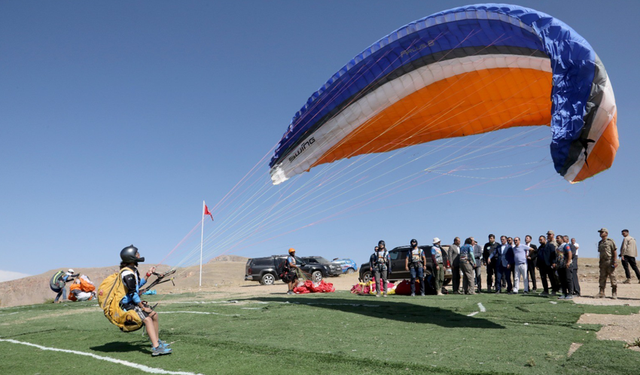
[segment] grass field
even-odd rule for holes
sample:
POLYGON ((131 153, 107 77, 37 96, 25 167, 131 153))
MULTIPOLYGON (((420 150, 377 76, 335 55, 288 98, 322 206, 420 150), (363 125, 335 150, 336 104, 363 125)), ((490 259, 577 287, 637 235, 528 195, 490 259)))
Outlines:
MULTIPOLYGON (((126 334, 109 324, 94 302, 37 305, 0 309, 0 348, 0 374, 136 374, 144 371, 96 358, 70 353, 45 350, 16 342, 36 344, 45 347, 77 351, 138 364, 165 371, 211 374, 304 374, 308 373, 377 374, 418 373, 454 374, 501 373, 564 374, 638 374, 640 367, 640 353, 626 349, 623 342, 598 340, 595 335, 600 326, 575 324, 582 313, 625 314, 638 313, 638 307, 576 305, 570 302, 551 303, 550 299, 533 296, 482 295, 468 296, 459 295, 421 297, 391 296, 387 299, 357 296, 344 291, 329 294, 285 297, 256 297, 227 301, 214 300, 215 295, 181 295, 165 298, 157 309, 160 313, 161 338, 172 343, 173 355, 151 358, 149 341, 142 331, 126 334), (584 344, 571 356, 567 354, 572 343, 584 344), (481 313, 479 303, 487 310, 481 313)), ((151 296, 150 303, 162 296, 151 296)))

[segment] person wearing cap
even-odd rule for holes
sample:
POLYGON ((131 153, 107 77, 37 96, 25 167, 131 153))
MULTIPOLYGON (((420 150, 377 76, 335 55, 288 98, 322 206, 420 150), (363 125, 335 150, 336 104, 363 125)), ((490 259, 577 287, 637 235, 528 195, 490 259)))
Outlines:
MULTIPOLYGON (((489 234, 488 238, 489 242, 484 245, 483 252, 483 263, 486 267, 487 277, 487 292, 491 292, 494 280, 494 278, 497 279, 497 258, 490 258, 493 256, 495 249, 499 244, 495 241, 495 234, 489 234)), ((497 288, 494 289, 497 290, 497 288)))
POLYGON ((449 261, 451 262, 452 280, 452 294, 460 294, 460 273, 461 269, 459 257, 460 251, 460 247, 461 241, 459 237, 455 237, 452 245, 450 245, 447 253, 449 261))
POLYGON ((131 245, 122 249, 120 253, 121 261, 120 265, 121 273, 121 277, 126 293, 120 302, 120 307, 127 312, 132 310, 136 312, 144 324, 149 338, 152 344, 151 352, 152 356, 171 354, 172 350, 167 342, 160 340, 159 335, 159 320, 158 315, 146 302, 141 300, 139 293, 140 287, 146 284, 147 280, 155 271, 155 267, 151 267, 146 274, 146 278, 141 277, 137 268, 139 263, 144 262, 145 258, 140 256, 138 249, 135 246, 131 245))
POLYGON ((629 235, 629 230, 627 229, 622 230, 622 234, 624 238, 620 250, 620 256, 621 260, 624 270, 626 278, 624 284, 630 284, 630 276, 629 265, 634 271, 636 276, 640 283, 640 272, 638 268, 636 263, 637 251, 637 247, 635 239, 629 235))
POLYGON ((294 294, 293 290, 295 283, 298 279, 297 270, 298 267, 296 262, 295 249, 289 248, 288 255, 285 261, 285 270, 284 277, 283 281, 287 282, 288 290, 287 294, 290 295, 294 294))
POLYGON ((412 239, 410 243, 411 244, 411 248, 405 260, 405 269, 410 272, 411 276, 410 285, 411 283, 411 296, 415 296, 415 288, 416 276, 420 284, 420 292, 423 297, 425 295, 424 274, 426 267, 426 259, 423 250, 418 247, 418 243, 416 239, 412 239))
POLYGON ((380 297, 380 292, 382 288, 384 298, 387 296, 387 282, 388 272, 391 268, 389 255, 384 241, 380 240, 377 247, 375 245, 374 252, 370 258, 370 269, 373 273, 373 278, 376 290, 376 297, 380 297), (382 280, 382 286, 380 285, 382 280))
POLYGON ((58 281, 58 285, 59 289, 53 303, 60 303, 61 301, 66 299, 67 293, 66 283, 74 280, 74 278, 79 276, 79 274, 75 274, 73 269, 69 268, 67 272, 63 275, 62 275, 58 281))
POLYGON ((598 251, 600 255, 599 266, 600 266, 599 285, 599 292, 596 298, 605 298, 605 293, 606 279, 609 277, 612 289, 612 298, 617 300, 617 282, 615 274, 615 268, 617 267, 616 258, 616 251, 617 249, 614 241, 608 238, 608 231, 605 227, 597 231, 599 232, 601 239, 598 244, 598 251))
POLYGON ((431 251, 432 263, 434 268, 433 272, 434 278, 434 282, 437 295, 442 295, 442 288, 444 281, 444 262, 443 251, 441 247, 440 240, 438 237, 435 237, 432 242, 433 246, 432 245, 431 251))

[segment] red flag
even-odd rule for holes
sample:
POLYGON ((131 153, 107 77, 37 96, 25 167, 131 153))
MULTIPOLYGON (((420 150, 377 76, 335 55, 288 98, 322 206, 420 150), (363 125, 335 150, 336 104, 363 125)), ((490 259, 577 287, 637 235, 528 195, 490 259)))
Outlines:
POLYGON ((204 215, 209 215, 211 218, 213 222, 214 220, 212 214, 209 210, 207 206, 206 205, 205 203, 204 210, 204 215))

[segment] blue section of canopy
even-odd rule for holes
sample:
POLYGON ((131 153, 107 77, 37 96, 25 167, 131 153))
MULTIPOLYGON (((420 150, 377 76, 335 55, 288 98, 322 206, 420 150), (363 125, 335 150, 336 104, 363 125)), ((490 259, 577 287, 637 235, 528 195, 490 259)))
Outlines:
POLYGON ((404 26, 376 42, 349 62, 310 97, 304 107, 295 114, 286 132, 277 147, 270 163, 270 168, 311 130, 315 129, 325 117, 337 108, 344 108, 351 101, 359 99, 358 94, 372 84, 394 71, 404 69, 411 70, 411 64, 427 56, 436 54, 441 60, 448 51, 470 49, 469 55, 477 54, 477 47, 490 46, 517 47, 540 51, 550 57, 553 76, 551 129, 553 133, 551 152, 556 170, 564 175, 568 166, 564 165, 568 155, 570 143, 579 136, 584 124, 585 106, 588 100, 595 71, 595 53, 588 42, 566 24, 544 13, 518 6, 501 4, 480 4, 446 10, 421 19, 404 26))

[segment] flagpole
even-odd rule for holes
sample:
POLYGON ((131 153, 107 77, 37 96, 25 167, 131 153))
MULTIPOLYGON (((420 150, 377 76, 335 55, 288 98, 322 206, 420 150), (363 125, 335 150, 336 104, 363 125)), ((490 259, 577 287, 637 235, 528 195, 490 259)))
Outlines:
POLYGON ((204 219, 205 205, 205 201, 203 200, 202 214, 201 227, 201 240, 200 259, 200 272, 199 285, 201 288, 202 284, 202 264, 203 244, 203 235, 204 219))

